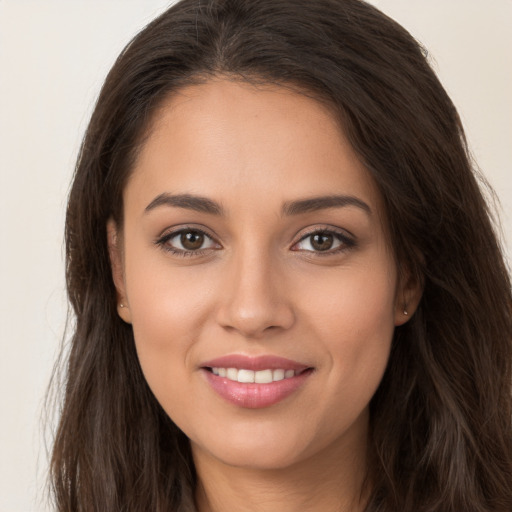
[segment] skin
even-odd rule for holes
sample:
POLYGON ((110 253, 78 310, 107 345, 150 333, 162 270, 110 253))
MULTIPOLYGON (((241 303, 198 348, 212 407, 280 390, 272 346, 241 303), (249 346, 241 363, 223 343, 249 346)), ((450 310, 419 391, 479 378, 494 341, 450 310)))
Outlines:
POLYGON ((189 437, 200 484, 196 495, 199 511, 236 510, 258 511, 361 510, 365 501, 360 496, 365 469, 368 429, 368 403, 378 386, 387 363, 394 328, 411 317, 421 294, 415 283, 398 283, 396 265, 389 243, 380 193, 326 107, 311 98, 278 86, 258 86, 220 79, 184 89, 167 100, 159 111, 124 191, 124 225, 122 231, 110 220, 108 227, 113 273, 119 296, 119 315, 132 325, 140 362, 149 385, 165 411, 189 437), (276 355, 307 364, 314 369, 302 387, 279 403, 258 410, 239 407, 218 396, 208 384, 201 366, 205 361, 229 354, 276 355), (294 201, 333 194, 354 197, 369 208, 356 204, 323 208, 293 214, 283 213, 283 206, 294 201), (160 194, 186 194, 208 198, 223 207, 222 215, 165 204, 147 208, 160 194), (162 241, 163 235, 194 227, 208 233, 201 248, 183 257, 168 251, 182 248, 179 235, 162 241), (332 249, 320 251, 312 243, 311 230, 340 233, 330 238, 332 249))

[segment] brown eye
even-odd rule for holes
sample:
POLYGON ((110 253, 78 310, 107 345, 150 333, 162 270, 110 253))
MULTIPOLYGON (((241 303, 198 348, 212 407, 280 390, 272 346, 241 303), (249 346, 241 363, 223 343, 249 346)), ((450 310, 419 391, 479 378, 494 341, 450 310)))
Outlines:
POLYGON ((196 231, 187 231, 181 233, 180 237, 180 241, 182 246, 185 250, 196 250, 200 249, 204 242, 205 238, 204 234, 196 231))
POLYGON ((355 243, 354 239, 345 234, 346 233, 332 230, 319 230, 306 235, 293 246, 292 250, 305 252, 333 254, 354 247, 355 243))
POLYGON ((334 242, 334 238, 332 234, 326 233, 317 233, 310 236, 311 240, 311 244, 312 248, 318 251, 324 251, 328 250, 332 248, 334 242))
POLYGON ((220 245, 206 233, 198 229, 182 229, 165 235, 156 241, 156 244, 159 245, 164 249, 176 255, 200 255, 204 251, 208 250, 221 249, 220 245))

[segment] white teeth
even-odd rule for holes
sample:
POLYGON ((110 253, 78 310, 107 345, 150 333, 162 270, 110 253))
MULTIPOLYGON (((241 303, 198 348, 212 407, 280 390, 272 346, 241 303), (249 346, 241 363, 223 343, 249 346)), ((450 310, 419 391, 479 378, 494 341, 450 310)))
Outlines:
POLYGON ((252 383, 254 382, 255 372, 252 370, 251 370, 242 369, 238 370, 238 382, 243 383, 252 383))
POLYGON ((291 369, 287 370, 281 369, 268 369, 257 371, 244 369, 230 368, 212 367, 211 370, 213 374, 233 381, 237 381, 241 383, 254 383, 265 384, 290 378, 295 376, 295 371, 291 369))
POLYGON ((285 378, 285 370, 281 369, 275 369, 277 370, 273 370, 273 381, 277 381, 282 380, 285 378))
POLYGON ((254 382, 257 383, 269 383, 273 381, 273 377, 272 370, 268 370, 256 371, 254 377, 254 382))
POLYGON ((228 368, 226 372, 226 377, 230 380, 237 381, 238 379, 238 370, 235 368, 228 368))

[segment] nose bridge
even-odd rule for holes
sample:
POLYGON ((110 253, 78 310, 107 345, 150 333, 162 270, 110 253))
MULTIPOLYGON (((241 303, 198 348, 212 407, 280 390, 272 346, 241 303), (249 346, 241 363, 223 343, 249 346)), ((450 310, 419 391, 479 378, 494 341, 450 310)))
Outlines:
POLYGON ((225 290, 222 293, 223 297, 219 314, 219 322, 223 327, 236 330, 245 337, 259 337, 270 329, 287 329, 293 324, 294 318, 292 306, 286 295, 286 291, 283 287, 283 280, 279 270, 280 264, 269 249, 249 247, 245 247, 233 252, 225 290))

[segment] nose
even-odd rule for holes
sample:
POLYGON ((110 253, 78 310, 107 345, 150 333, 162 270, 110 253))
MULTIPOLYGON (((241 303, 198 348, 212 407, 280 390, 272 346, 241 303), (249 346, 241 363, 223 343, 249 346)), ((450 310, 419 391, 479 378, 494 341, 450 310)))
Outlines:
POLYGON ((217 312, 217 321, 224 329, 237 332, 245 338, 259 339, 273 332, 288 330, 295 322, 295 316, 291 301, 287 298, 287 291, 284 278, 277 265, 273 264, 269 255, 254 254, 246 258, 241 253, 230 265, 224 289, 219 292, 222 296, 217 312))

